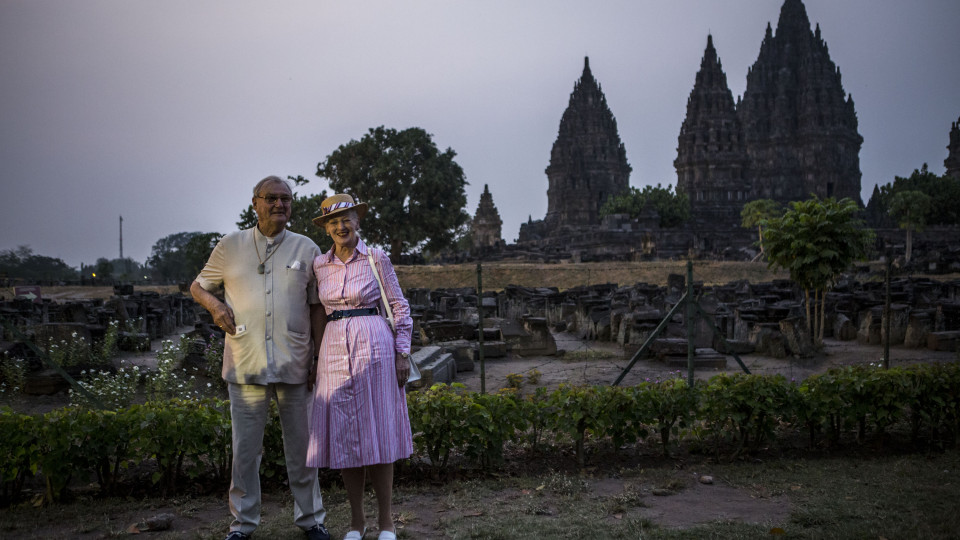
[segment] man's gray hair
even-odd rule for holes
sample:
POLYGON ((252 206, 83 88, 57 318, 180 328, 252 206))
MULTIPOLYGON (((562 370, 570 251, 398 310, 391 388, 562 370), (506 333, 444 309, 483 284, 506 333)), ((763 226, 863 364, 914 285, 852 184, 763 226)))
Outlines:
POLYGON ((294 193, 290 182, 275 175, 271 175, 261 180, 254 186, 253 191, 253 196, 259 196, 260 189, 267 183, 277 182, 286 185, 291 194, 294 193))

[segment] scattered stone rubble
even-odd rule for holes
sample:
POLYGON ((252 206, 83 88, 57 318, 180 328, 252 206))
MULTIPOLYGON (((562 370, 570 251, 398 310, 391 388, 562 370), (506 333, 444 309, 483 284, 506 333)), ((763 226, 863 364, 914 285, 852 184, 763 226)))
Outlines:
MULTIPOLYGON (((485 358, 500 358, 507 355, 555 355, 558 351, 551 332, 567 331, 581 339, 616 342, 630 354, 637 351, 681 298, 685 290, 685 277, 672 274, 664 287, 640 283, 622 288, 609 283, 565 290, 509 286, 501 292, 486 292, 483 297, 485 358)), ((782 280, 756 284, 740 281, 721 286, 694 285, 694 298, 710 319, 697 315, 692 322, 696 367, 726 367, 726 355, 758 354, 778 358, 809 358, 816 354, 805 325, 803 294, 791 281, 782 280), (714 324, 722 336, 712 331, 714 324)), ((457 371, 472 370, 477 354, 478 303, 475 289, 409 290, 414 323, 415 343, 424 347, 416 358, 424 374, 423 384, 452 381, 457 371)), ((960 341, 960 281, 941 282, 925 278, 901 278, 891 280, 890 345, 954 352, 960 341)), ((871 345, 882 345, 885 286, 881 276, 864 276, 865 280, 842 279, 827 296, 825 337, 871 345)), ((677 311, 649 349, 649 355, 674 367, 686 366, 688 341, 685 308, 677 311)))
MULTIPOLYGON (((567 289, 509 286, 500 292, 486 291, 479 300, 474 288, 407 290, 413 321, 414 358, 424 377, 410 387, 428 387, 436 382, 454 383, 457 373, 473 370, 480 355, 479 320, 483 317, 482 357, 493 360, 509 356, 551 356, 561 354, 553 337, 555 332, 568 332, 580 339, 615 342, 632 356, 677 304, 687 289, 683 275, 670 275, 666 287, 640 283, 629 286, 602 284, 567 289)), ((726 368, 727 355, 759 354, 776 358, 810 358, 816 353, 805 328, 803 294, 791 281, 781 280, 764 283, 734 282, 717 287, 694 283, 694 297, 708 318, 697 313, 692 322, 692 336, 688 336, 687 309, 677 309, 646 353, 672 367, 686 367, 688 340, 693 339, 696 367, 726 368)), ((105 301, 41 302, 19 299, 0 303, 0 320, 23 330, 36 343, 70 338, 74 332, 90 343, 102 338, 111 320, 120 320, 122 350, 149 350, 150 340, 167 336, 184 326, 194 326, 185 364, 202 362, 205 345, 224 337, 206 312, 185 295, 164 295, 126 290, 105 301)), ((956 352, 960 343, 960 280, 938 281, 927 278, 898 277, 891 280, 890 345, 956 352)), ((883 344, 885 284, 881 276, 860 274, 842 280, 827 294, 825 337, 877 346, 883 344)), ((0 353, 29 359, 31 370, 46 374, 45 381, 27 389, 30 393, 54 393, 66 384, 43 366, 19 336, 0 335, 0 353)))
MULTIPOLYGON (((24 389, 26 393, 39 395, 52 394, 67 388, 68 384, 57 372, 48 368, 32 350, 31 345, 43 348, 50 343, 70 342, 81 337, 87 347, 102 342, 111 321, 119 321, 119 345, 121 351, 148 351, 152 340, 173 334, 178 327, 194 325, 196 320, 196 306, 192 299, 179 294, 162 295, 154 292, 135 292, 130 285, 115 286, 115 295, 109 299, 79 300, 60 303, 47 299, 38 302, 23 297, 0 302, 0 354, 27 359, 28 378, 24 389)), ((78 365, 66 369, 74 377, 88 366, 78 365)))

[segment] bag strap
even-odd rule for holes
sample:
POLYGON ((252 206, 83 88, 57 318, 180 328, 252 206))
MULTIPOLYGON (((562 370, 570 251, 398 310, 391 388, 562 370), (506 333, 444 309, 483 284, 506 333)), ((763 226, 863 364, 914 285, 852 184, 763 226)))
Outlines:
POLYGON ((367 257, 370 265, 379 287, 382 302, 384 306, 386 317, 391 326, 392 330, 396 331, 392 310, 386 296, 380 275, 377 268, 372 255, 372 249, 368 249, 367 257))

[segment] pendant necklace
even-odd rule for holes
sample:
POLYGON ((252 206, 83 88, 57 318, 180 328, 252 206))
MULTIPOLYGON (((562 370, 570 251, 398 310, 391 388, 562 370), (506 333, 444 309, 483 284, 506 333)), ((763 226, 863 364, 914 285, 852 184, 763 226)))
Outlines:
POLYGON ((261 275, 265 273, 265 264, 269 258, 273 256, 277 252, 280 245, 285 238, 286 229, 284 229, 283 233, 280 239, 276 244, 272 253, 266 254, 266 257, 262 259, 260 258, 259 249, 257 245, 256 231, 253 236, 254 244, 259 264, 257 268, 257 272, 261 275))

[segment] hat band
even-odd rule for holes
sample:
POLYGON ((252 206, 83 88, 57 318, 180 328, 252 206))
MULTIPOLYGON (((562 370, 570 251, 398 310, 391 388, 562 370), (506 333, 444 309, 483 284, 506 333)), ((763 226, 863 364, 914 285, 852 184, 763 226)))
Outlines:
POLYGON ((342 201, 326 207, 321 207, 322 214, 325 215, 329 214, 334 211, 355 206, 353 202, 342 201))

